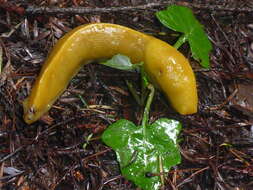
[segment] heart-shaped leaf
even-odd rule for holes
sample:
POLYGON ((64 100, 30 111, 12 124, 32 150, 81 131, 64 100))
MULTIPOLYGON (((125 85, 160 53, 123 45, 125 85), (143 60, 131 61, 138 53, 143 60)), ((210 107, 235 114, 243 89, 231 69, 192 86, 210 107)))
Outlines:
POLYGON ((181 129, 181 124, 177 121, 165 118, 162 118, 149 125, 144 128, 140 126, 137 127, 134 123, 123 119, 116 122, 109 126, 102 136, 102 140, 116 152, 117 158, 120 164, 122 175, 133 182, 144 190, 158 190, 161 185, 160 175, 163 175, 163 172, 168 172, 172 166, 181 162, 181 158, 177 143, 177 137, 181 129), (152 174, 154 177, 148 177, 147 174, 152 174))
POLYGON ((212 46, 203 28, 203 27, 195 17, 190 9, 186 7, 182 6, 175 5, 171 5, 165 10, 160 11, 156 13, 156 15, 160 22, 165 26, 175 31, 177 31, 183 33, 184 35, 182 42, 186 40, 190 41, 189 42, 193 58, 198 61, 200 61, 200 63, 203 67, 208 68, 209 66, 209 53, 212 49, 212 46))

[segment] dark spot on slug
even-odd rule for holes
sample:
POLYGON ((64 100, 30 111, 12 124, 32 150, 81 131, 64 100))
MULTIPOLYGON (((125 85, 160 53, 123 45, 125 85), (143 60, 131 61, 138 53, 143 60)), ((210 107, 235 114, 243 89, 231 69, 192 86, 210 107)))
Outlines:
POLYGON ((163 74, 163 70, 162 69, 158 69, 158 76, 161 76, 163 74))

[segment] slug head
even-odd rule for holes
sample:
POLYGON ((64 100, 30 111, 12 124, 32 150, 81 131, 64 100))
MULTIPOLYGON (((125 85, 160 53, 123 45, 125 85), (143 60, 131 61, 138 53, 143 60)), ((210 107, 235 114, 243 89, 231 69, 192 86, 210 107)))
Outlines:
POLYGON ((28 98, 23 101, 23 107, 24 113, 23 117, 25 122, 28 124, 30 124, 38 120, 43 114, 47 112, 50 107, 51 106, 46 106, 46 109, 44 105, 42 109, 39 108, 39 106, 33 103, 32 102, 29 98, 28 98))

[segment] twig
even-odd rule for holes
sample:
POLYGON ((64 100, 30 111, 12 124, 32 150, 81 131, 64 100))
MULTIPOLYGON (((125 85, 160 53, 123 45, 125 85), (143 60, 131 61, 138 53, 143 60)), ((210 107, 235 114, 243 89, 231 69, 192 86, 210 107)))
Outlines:
POLYGON ((102 13, 119 12, 128 11, 133 11, 152 10, 152 8, 156 8, 163 7, 173 4, 181 5, 186 6, 192 8, 203 10, 215 11, 238 12, 251 13, 253 12, 253 8, 249 7, 245 7, 241 8, 237 7, 225 7, 222 5, 216 5, 202 4, 190 3, 186 1, 179 0, 177 1, 173 0, 169 0, 161 2, 155 3, 150 3, 142 5, 133 6, 115 7, 106 7, 102 8, 94 7, 69 7, 65 8, 55 7, 47 7, 33 6, 29 6, 26 8, 21 5, 17 6, 16 4, 8 2, 3 1, 5 0, 0 0, 0 8, 2 8, 10 12, 14 12, 21 15, 26 14, 59 14, 59 13, 72 15, 75 14, 79 14, 102 13))
POLYGON ((164 7, 173 4, 183 5, 189 7, 203 10, 216 11, 238 12, 251 13, 253 12, 253 8, 248 7, 250 8, 244 7, 246 8, 232 7, 225 7, 221 5, 216 5, 200 4, 190 3, 183 1, 179 1, 175 2, 174 0, 168 0, 170 1, 154 3, 150 3, 142 5, 133 6, 115 7, 106 7, 102 8, 92 7, 70 7, 66 8, 54 7, 47 7, 29 6, 25 9, 25 13, 28 14, 60 14, 58 13, 67 14, 80 14, 101 13, 119 12, 128 11, 135 11, 148 10, 152 8, 164 7))
POLYGON ((209 110, 214 111, 214 110, 218 110, 222 108, 228 103, 232 100, 230 99, 233 99, 238 92, 238 91, 237 87, 230 96, 222 103, 218 105, 216 105, 212 107, 209 108, 209 110))
POLYGON ((22 150, 25 146, 21 146, 18 148, 13 152, 9 154, 0 160, 0 164, 1 163, 15 155, 16 153, 22 150))
POLYGON ((120 12, 125 11, 137 11, 144 10, 157 7, 165 6, 169 5, 173 3, 173 1, 168 1, 170 2, 156 3, 150 3, 143 5, 134 6, 114 7, 106 7, 102 8, 92 7, 70 7, 66 8, 54 7, 44 7, 32 6, 28 6, 28 8, 24 11, 28 14, 56 14, 60 13, 69 14, 81 14, 100 13, 120 12))
POLYGON ((12 12, 16 12, 16 13, 21 15, 26 14, 59 14, 61 13, 66 15, 66 14, 70 15, 79 14, 102 13, 118 12, 133 11, 141 11, 146 10, 148 11, 153 9, 151 8, 159 8, 174 4, 186 6, 192 8, 203 10, 215 11, 238 12, 251 13, 253 12, 253 8, 247 7, 240 8, 238 7, 225 7, 222 5, 214 5, 202 4, 190 3, 185 1, 179 0, 177 1, 173 0, 169 0, 161 2, 155 3, 150 3, 142 5, 133 6, 115 7, 106 7, 102 8, 94 7, 69 7, 65 8, 55 7, 47 7, 33 6, 29 6, 26 8, 22 7, 22 5, 18 6, 15 4, 1 0, 0 1, 0 8, 2 8, 8 11, 12 12))
POLYGON ((207 4, 199 4, 184 2, 180 2, 182 3, 176 3, 178 4, 186 6, 193 8, 206 10, 213 11, 217 11, 234 12, 238 12, 251 13, 253 12, 253 8, 247 7, 239 8, 241 7, 225 7, 222 5, 210 5, 206 3, 207 4))
POLYGON ((51 152, 55 153, 55 152, 60 155, 65 155, 76 154, 81 153, 85 155, 85 156, 90 155, 91 155, 95 152, 91 151, 88 151, 84 149, 72 149, 70 150, 54 150, 51 152))
POLYGON ((177 188, 181 186, 186 183, 190 182, 194 176, 195 176, 201 173, 206 170, 210 169, 210 167, 208 166, 206 167, 201 169, 197 171, 188 177, 189 178, 184 179, 184 181, 177 185, 177 188))
POLYGON ((86 157, 83 159, 82 158, 82 162, 86 162, 88 160, 101 155, 107 152, 113 150, 110 148, 108 148, 104 150, 91 155, 86 157))

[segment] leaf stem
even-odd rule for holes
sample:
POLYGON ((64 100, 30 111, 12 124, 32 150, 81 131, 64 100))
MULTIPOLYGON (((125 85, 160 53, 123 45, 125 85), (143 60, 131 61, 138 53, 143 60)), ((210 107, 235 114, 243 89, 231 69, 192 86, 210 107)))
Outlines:
POLYGON ((144 70, 144 67, 142 66, 140 67, 141 79, 141 105, 142 107, 145 103, 146 97, 147 99, 148 91, 146 89, 149 83, 148 80, 147 75, 144 70))
POLYGON ((159 163, 159 165, 160 175, 161 173, 160 178, 162 186, 162 189, 164 189, 165 180, 164 177, 164 171, 162 157, 160 154, 158 157, 159 163))
POLYGON ((142 126, 144 129, 143 128, 144 132, 147 124, 148 124, 149 114, 150 108, 154 95, 155 90, 153 85, 152 84, 148 84, 147 88, 150 90, 150 93, 148 97, 146 105, 144 110, 142 122, 142 126))
POLYGON ((183 43, 184 44, 187 40, 187 38, 185 34, 184 34, 182 35, 181 35, 177 41, 173 46, 174 48, 179 49, 183 43))
POLYGON ((139 105, 141 106, 142 104, 141 105, 141 100, 138 94, 137 93, 136 89, 133 87, 132 83, 131 83, 127 80, 126 79, 126 83, 130 92, 131 93, 138 104, 139 105))
MULTIPOLYGON (((147 101, 145 106, 142 120, 142 125, 141 123, 142 128, 143 140, 143 145, 146 150, 148 150, 147 139, 146 129, 148 124, 149 116, 150 107, 153 99, 155 90, 153 85, 149 83, 147 86, 147 87, 150 91, 149 95, 148 96, 147 101)), ((145 165, 145 167, 147 166, 148 162, 147 157, 145 157, 143 161, 144 161, 145 165)))

